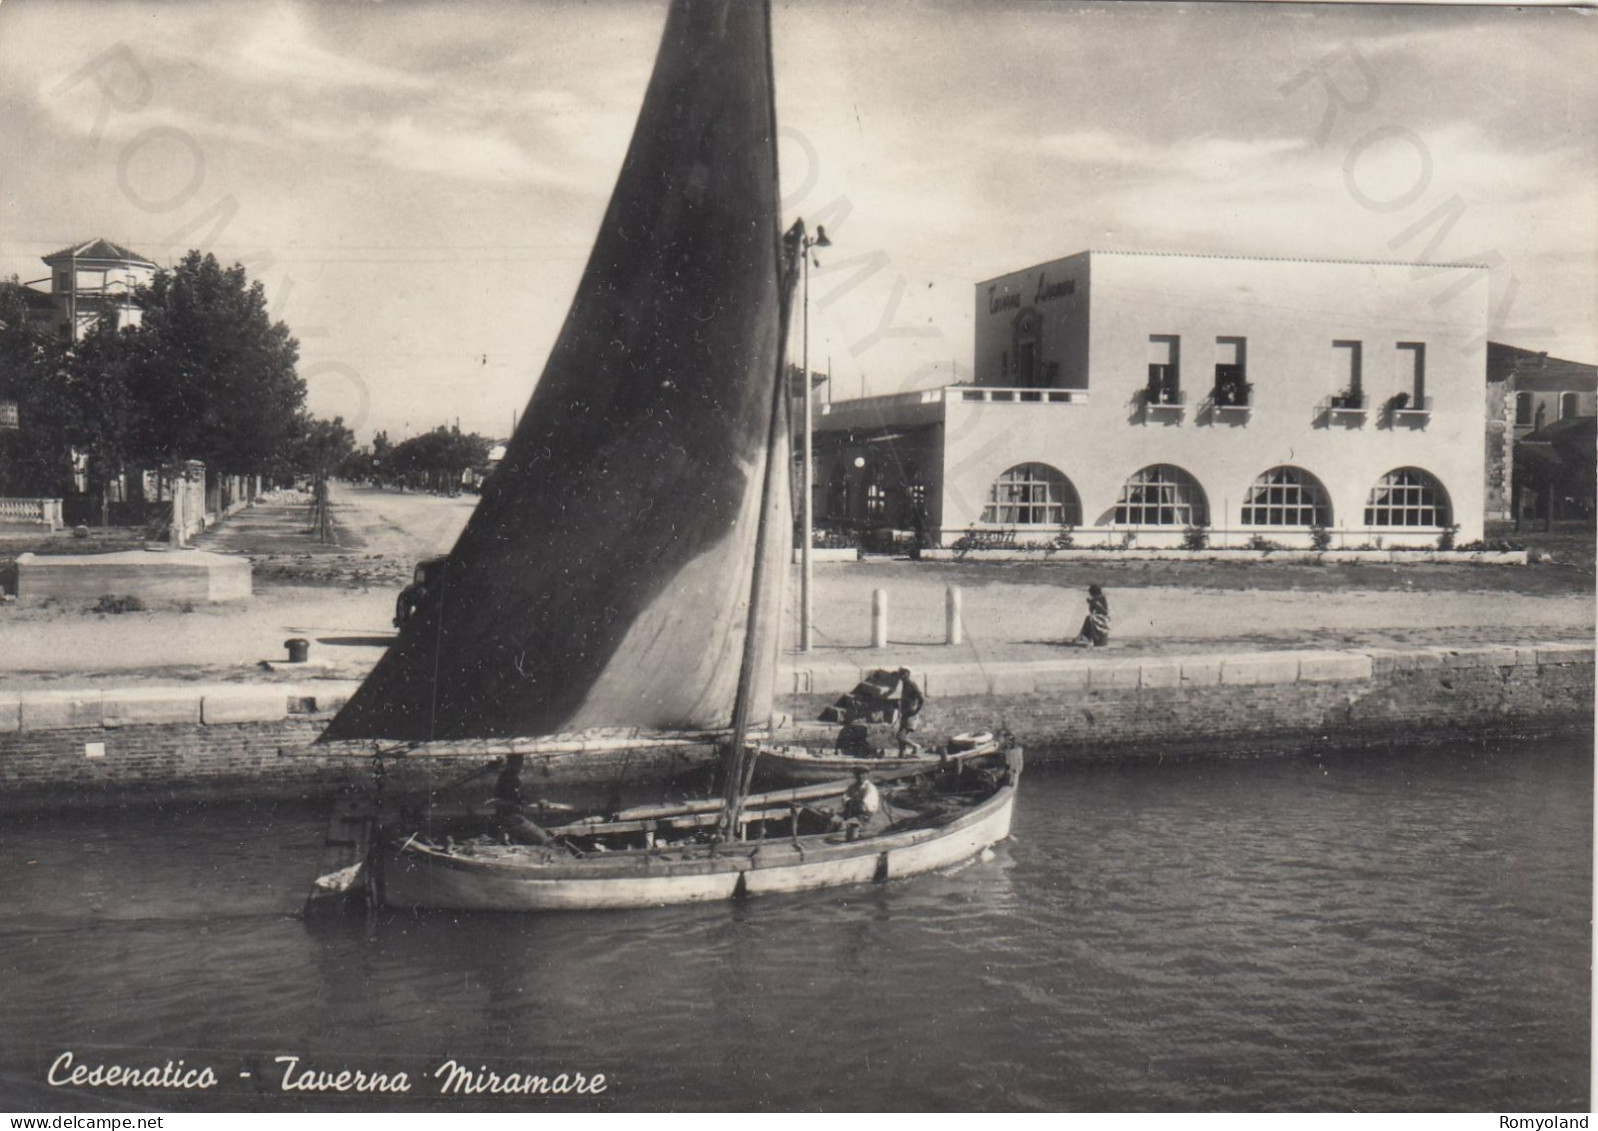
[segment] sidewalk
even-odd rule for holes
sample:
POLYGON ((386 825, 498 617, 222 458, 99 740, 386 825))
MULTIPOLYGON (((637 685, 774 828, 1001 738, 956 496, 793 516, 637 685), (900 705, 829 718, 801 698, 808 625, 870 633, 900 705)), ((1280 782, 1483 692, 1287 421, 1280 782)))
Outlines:
MULTIPOLYGON (((1207 694, 1245 688, 1310 690, 1318 686, 1390 681, 1399 673, 1434 672, 1448 689, 1452 680, 1486 668, 1538 676, 1553 667, 1592 668, 1595 656, 1589 643, 1542 642, 1535 645, 1348 651, 1291 650, 1117 659, 1095 653, 1076 660, 984 663, 951 662, 916 665, 916 676, 939 711, 970 698, 1042 699, 1055 705, 1092 694, 1097 699, 1123 700, 1147 689, 1207 694)), ((297 721, 320 728, 326 716, 342 707, 358 686, 358 680, 299 677, 287 672, 279 682, 265 683, 188 682, 177 685, 113 681, 103 685, 68 682, 51 686, 0 686, 0 734, 98 727, 190 726, 297 721)), ((779 678, 777 708, 810 717, 810 707, 849 692, 865 674, 859 666, 836 660, 785 665, 779 678)), ((1490 681, 1502 696, 1502 682, 1490 681)))
MULTIPOLYGON (((1113 664, 1243 653, 1345 652, 1593 643, 1595 606, 1591 589, 1522 572, 1553 567, 1298 567, 1285 564, 1175 569, 1109 561, 1085 567, 940 565, 891 560, 815 567, 815 652, 785 659, 793 670, 859 671, 879 667, 990 669, 1019 664, 1113 664), (1112 610, 1112 646, 1088 654, 1064 646, 1082 623, 1088 579, 1104 585, 1112 610), (951 584, 962 589, 964 642, 945 646, 945 592, 951 584), (889 648, 871 648, 872 592, 888 592, 889 648)), ((448 549, 474 501, 344 488, 335 497, 342 545, 322 547, 309 537, 304 505, 264 503, 243 511, 205 536, 206 549, 248 551, 256 564, 255 596, 246 603, 108 615, 11 605, 0 606, 0 690, 192 683, 270 683, 362 678, 392 640, 393 601, 417 558, 448 549), (287 673, 266 670, 261 662, 284 659, 286 639, 310 640, 313 666, 287 673)), ((797 640, 797 576, 790 579, 787 639, 797 640)))

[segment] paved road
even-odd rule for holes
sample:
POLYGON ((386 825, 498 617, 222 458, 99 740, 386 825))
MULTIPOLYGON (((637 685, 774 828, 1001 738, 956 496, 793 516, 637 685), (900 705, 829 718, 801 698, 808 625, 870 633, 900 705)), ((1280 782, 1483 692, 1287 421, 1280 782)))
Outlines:
POLYGON ((451 498, 422 493, 393 491, 369 487, 333 484, 333 500, 341 534, 348 534, 353 546, 369 554, 376 553, 413 562, 445 553, 452 547, 478 501, 478 496, 467 495, 451 498))

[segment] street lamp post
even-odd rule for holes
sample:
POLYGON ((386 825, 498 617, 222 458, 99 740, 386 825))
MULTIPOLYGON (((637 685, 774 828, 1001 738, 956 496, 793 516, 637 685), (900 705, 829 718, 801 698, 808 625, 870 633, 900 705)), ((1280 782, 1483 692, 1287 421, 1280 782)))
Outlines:
POLYGON ((831 246, 823 225, 818 225, 814 237, 801 235, 801 252, 803 261, 802 354, 801 392, 803 405, 802 512, 800 646, 802 653, 813 650, 812 617, 813 470, 813 410, 808 359, 808 277, 814 248, 831 246))

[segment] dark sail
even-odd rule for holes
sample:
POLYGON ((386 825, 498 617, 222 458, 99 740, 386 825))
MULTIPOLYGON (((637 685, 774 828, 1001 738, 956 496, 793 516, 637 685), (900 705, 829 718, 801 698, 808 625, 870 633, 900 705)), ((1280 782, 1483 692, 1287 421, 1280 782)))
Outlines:
MULTIPOLYGON (((411 741, 555 734, 600 726, 701 729, 728 726, 732 713, 749 605, 780 351, 779 234, 768 15, 764 4, 738 0, 675 0, 623 169, 567 320, 505 457, 420 610, 324 735, 325 739, 382 738, 411 741)), ((789 529, 768 499, 777 539, 785 556, 789 529)), ((767 663, 753 684, 769 700, 772 680, 767 663)), ((775 631, 778 616, 761 615, 762 636, 775 631)), ((759 655, 774 658, 776 645, 766 640, 759 655)))

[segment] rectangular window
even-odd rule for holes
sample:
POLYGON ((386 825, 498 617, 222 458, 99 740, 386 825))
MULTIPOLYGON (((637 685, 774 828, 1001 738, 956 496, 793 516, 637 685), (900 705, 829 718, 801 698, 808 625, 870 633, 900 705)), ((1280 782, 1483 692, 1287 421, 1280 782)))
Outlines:
POLYGON ((1579 398, 1576 392, 1565 392, 1560 395, 1560 406, 1559 419, 1562 420, 1578 416, 1579 404, 1579 398))
POLYGON ((65 293, 73 290, 72 281, 72 273, 69 271, 59 271, 56 275, 55 290, 59 293, 65 293))
POLYGON ((1214 401, 1217 406, 1245 406, 1250 404, 1250 388, 1247 380, 1246 339, 1241 337, 1217 337, 1216 342, 1216 353, 1214 401))
POLYGON ((1334 349, 1346 352, 1338 362, 1340 388, 1333 398, 1333 407, 1357 409, 1364 407, 1362 380, 1362 342, 1351 340, 1333 340, 1334 349))
POLYGON ((1515 410, 1515 426, 1530 426, 1533 422, 1533 399, 1532 394, 1525 392, 1516 393, 1515 410))
POLYGON ((1180 404, 1180 337, 1175 335, 1151 335, 1149 339, 1148 383, 1146 393, 1147 402, 1153 404, 1180 404))
POLYGON ((1407 351, 1412 355, 1409 370, 1411 379, 1409 393, 1412 398, 1409 407, 1423 410, 1426 406, 1426 379, 1425 370, 1426 348, 1424 343, 1416 342, 1399 342, 1396 347, 1401 351, 1407 351))

